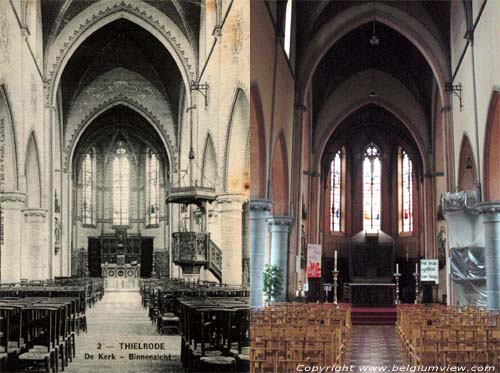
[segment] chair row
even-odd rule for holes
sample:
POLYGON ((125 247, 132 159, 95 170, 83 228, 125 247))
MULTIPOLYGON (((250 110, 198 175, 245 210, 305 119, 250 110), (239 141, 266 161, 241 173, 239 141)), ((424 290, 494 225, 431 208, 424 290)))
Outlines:
POLYGON ((408 356, 414 365, 464 366, 469 369, 473 366, 491 366, 500 367, 500 319, 498 315, 482 309, 470 307, 466 308, 449 307, 441 305, 399 305, 397 311, 398 315, 397 324, 397 329, 408 356))
POLYGON ((248 371, 250 358, 249 349, 250 342, 249 333, 250 312, 249 311, 249 298, 241 297, 232 298, 228 297, 213 297, 209 298, 181 298, 176 300, 176 313, 180 319, 180 332, 182 336, 181 361, 186 369, 197 371, 212 371, 220 369, 231 371, 248 371))
POLYGON ((55 298, 37 297, 27 297, 21 298, 5 297, 0 299, 0 358, 2 371, 22 371, 30 369, 43 367, 45 371, 58 372, 60 367, 62 371, 73 358, 76 352, 75 334, 85 327, 86 322, 85 315, 81 312, 80 297, 59 297, 55 298))
POLYGON ((29 297, 35 297, 39 296, 44 297, 73 296, 77 294, 69 294, 69 292, 76 292, 83 302, 82 307, 86 306, 91 307, 104 296, 104 286, 102 278, 83 278, 57 277, 53 280, 44 280, 46 281, 36 280, 29 281, 24 279, 17 283, 4 283, 0 284, 0 298, 6 296, 29 297))
POLYGON ((251 372, 296 372, 298 365, 313 366, 338 366, 342 364, 345 352, 345 348, 351 332, 350 305, 342 305, 338 307, 327 304, 280 303, 252 312, 250 333, 251 339, 251 353, 250 362, 251 372))
POLYGON ((160 334, 175 332, 182 334, 181 359, 186 370, 207 371, 221 370, 234 371, 243 371, 248 370, 249 358, 249 290, 213 283, 198 281, 189 281, 178 279, 143 279, 141 283, 141 293, 143 306, 148 308, 151 321, 156 324, 160 334))

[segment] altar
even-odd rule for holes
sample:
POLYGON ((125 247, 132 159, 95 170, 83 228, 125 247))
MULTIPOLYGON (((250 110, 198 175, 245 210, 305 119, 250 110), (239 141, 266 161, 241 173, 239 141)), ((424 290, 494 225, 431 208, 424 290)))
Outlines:
POLYGON ((395 262, 395 251, 393 238, 384 232, 379 230, 372 232, 363 231, 351 237, 349 263, 351 299, 353 305, 358 306, 377 307, 394 305, 395 299, 395 287, 393 274, 395 262))
POLYGON ((395 284, 389 283, 381 283, 359 282, 350 284, 351 290, 351 300, 353 305, 358 306, 370 306, 372 307, 393 306, 395 302, 395 284))
POLYGON ((104 286, 106 291, 138 291, 139 287, 140 272, 141 268, 140 264, 122 263, 124 264, 112 263, 102 264, 102 277, 104 280, 104 286))

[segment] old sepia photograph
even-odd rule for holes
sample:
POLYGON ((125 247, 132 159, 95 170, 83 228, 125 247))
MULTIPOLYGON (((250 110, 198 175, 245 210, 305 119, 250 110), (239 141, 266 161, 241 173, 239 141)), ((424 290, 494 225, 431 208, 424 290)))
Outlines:
POLYGON ((251 372, 496 372, 500 367, 500 0, 284 0, 276 1, 251 1, 251 205, 251 372))
POLYGON ((0 0, 0 371, 93 372, 244 372, 249 370, 250 253, 249 248, 250 137, 250 2, 245 0, 0 0))

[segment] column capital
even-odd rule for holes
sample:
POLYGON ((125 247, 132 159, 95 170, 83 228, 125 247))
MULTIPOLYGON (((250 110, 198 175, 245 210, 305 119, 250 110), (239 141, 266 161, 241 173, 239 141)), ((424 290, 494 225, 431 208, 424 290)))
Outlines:
POLYGON ((24 205, 25 202, 27 198, 27 194, 22 192, 4 192, 0 193, 0 203, 2 203, 2 207, 6 209, 20 209, 25 206, 24 205))
POLYGON ((484 202, 477 204, 476 209, 476 211, 480 214, 500 214, 500 201, 494 201, 490 202, 484 202))
POLYGON ((248 196, 244 194, 231 193, 227 193, 225 194, 221 194, 217 196, 217 202, 222 204, 227 203, 242 203, 248 200, 248 196))
POLYGON ((268 218, 267 219, 267 220, 272 231, 277 230, 285 230, 288 232, 291 225, 293 221, 293 218, 289 216, 272 216, 268 218))
POLYGON ((26 217, 45 218, 47 214, 48 210, 47 209, 39 208, 25 208, 27 209, 23 209, 22 211, 26 217))
POLYGON ((271 200, 263 199, 251 199, 250 202, 250 211, 261 212, 270 212, 272 208, 272 202, 271 200))

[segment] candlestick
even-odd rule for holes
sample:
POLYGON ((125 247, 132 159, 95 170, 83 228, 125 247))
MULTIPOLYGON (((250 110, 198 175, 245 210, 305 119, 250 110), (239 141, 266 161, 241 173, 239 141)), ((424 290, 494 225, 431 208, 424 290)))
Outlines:
POLYGON ((396 273, 394 273, 395 281, 396 281, 395 296, 395 303, 396 305, 400 304, 399 291, 400 293, 399 284, 399 279, 401 275, 397 269, 396 273))
POLYGON ((396 263, 396 273, 399 274, 399 265, 400 264, 396 263))
POLYGON ((419 279, 418 266, 417 264, 416 269, 417 269, 415 273, 414 272, 416 288, 415 289, 416 293, 415 295, 415 299, 414 303, 417 304, 421 303, 420 302, 420 296, 419 279))
POLYGON ((337 270, 337 250, 335 250, 334 255, 334 270, 337 270))
POLYGON ((338 282, 338 278, 339 272, 336 268, 336 265, 335 268, 332 272, 333 274, 333 296, 333 302, 336 307, 338 307, 337 290, 338 282))

